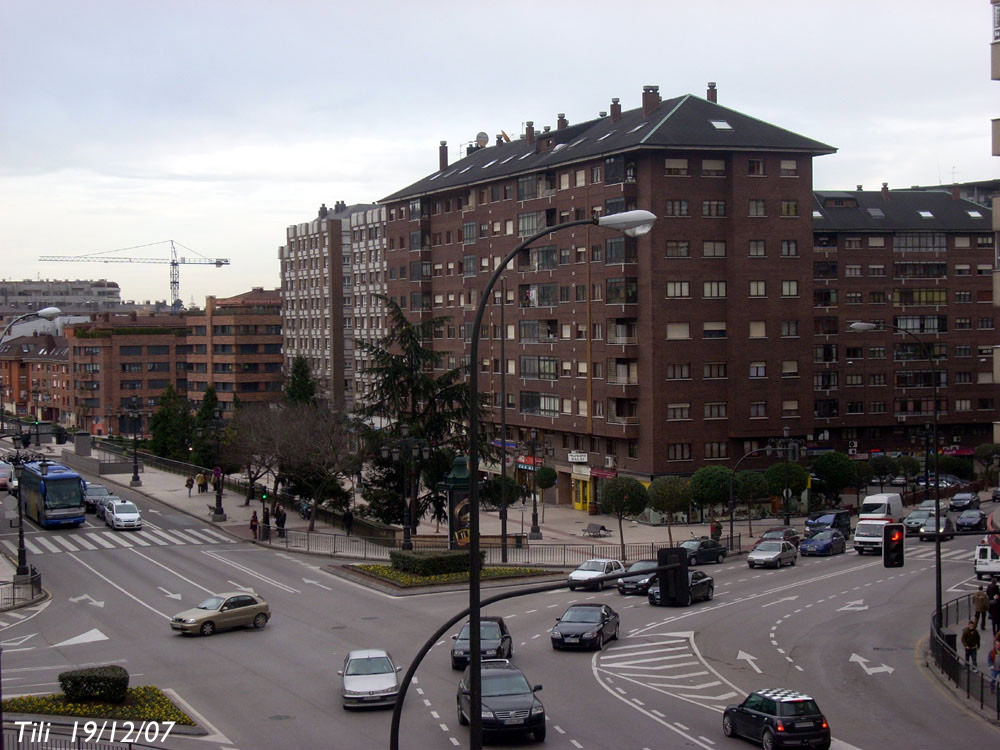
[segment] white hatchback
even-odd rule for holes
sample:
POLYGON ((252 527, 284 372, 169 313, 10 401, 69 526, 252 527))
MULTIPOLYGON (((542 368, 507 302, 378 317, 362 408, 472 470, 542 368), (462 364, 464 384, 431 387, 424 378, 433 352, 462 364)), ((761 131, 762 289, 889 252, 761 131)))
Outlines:
POLYGON ((138 508, 134 503, 126 501, 120 501, 115 503, 111 503, 105 506, 104 518, 106 525, 110 526, 114 529, 140 529, 142 525, 141 515, 138 508))
POLYGON ((568 583, 570 590, 574 590, 578 587, 603 589, 606 584, 615 585, 615 581, 606 581, 594 582, 593 579, 603 576, 618 573, 625 573, 624 564, 618 560, 600 558, 588 560, 582 564, 575 570, 569 574, 568 583))

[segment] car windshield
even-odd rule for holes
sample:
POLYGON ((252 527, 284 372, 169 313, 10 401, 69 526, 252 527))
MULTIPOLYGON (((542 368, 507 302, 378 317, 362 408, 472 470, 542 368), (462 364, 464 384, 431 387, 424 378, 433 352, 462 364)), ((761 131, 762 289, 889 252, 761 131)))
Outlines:
POLYGON ((962 513, 959 518, 962 519, 977 520, 980 516, 980 511, 974 510, 969 510, 962 513))
POLYGON ((512 695, 520 695, 532 692, 526 679, 522 674, 513 673, 493 676, 483 675, 482 684, 482 697, 492 697, 512 695))
POLYGON ((345 675, 353 676, 356 675, 369 675, 389 673, 393 672, 394 670, 390 661, 387 657, 381 656, 376 657, 360 658, 350 660, 345 671, 345 675))
POLYGON ((688 549, 692 549, 697 550, 699 546, 699 542, 696 540, 687 540, 682 542, 680 546, 688 549))
POLYGON ((818 517, 814 519, 812 519, 812 523, 819 525, 820 524, 832 524, 834 521, 834 516, 831 514, 827 514, 818 517))
POLYGON ((638 561, 629 568, 628 572, 633 573, 637 573, 657 568, 657 562, 653 561, 638 561))
POLYGON ((133 504, 128 502, 122 502, 124 503, 119 503, 114 506, 114 512, 120 514, 134 514, 138 513, 137 507, 133 504))
POLYGON ((809 699, 807 700, 783 701, 779 703, 779 715, 785 717, 791 717, 812 715, 816 715, 820 713, 818 706, 814 700, 809 699))
POLYGON ((816 534, 812 539, 820 541, 825 540, 831 540, 833 535, 831 531, 823 531, 816 534))
POLYGON ((592 560, 586 562, 579 566, 578 570, 585 571, 598 571, 603 572, 605 567, 605 562, 598 560, 592 560))
POLYGON ((920 520, 925 519, 930 515, 930 511, 924 510, 918 510, 910 513, 907 518, 910 519, 920 520))
POLYGON ((781 550, 781 544, 777 542, 764 542, 757 547, 758 551, 767 552, 777 552, 781 550))
POLYGON ((197 606, 198 609, 212 610, 216 610, 220 608, 224 601, 223 597, 214 596, 206 599, 197 606))
POLYGON ((600 622, 600 610, 596 608, 586 607, 572 607, 565 612, 562 618, 562 622, 595 623, 600 622))
POLYGON ((764 539, 783 539, 785 535, 785 532, 781 530, 775 530, 773 531, 769 531, 764 533, 761 538, 764 539))
POLYGON ((89 496, 106 496, 110 494, 108 489, 106 487, 99 485, 89 485, 86 494, 89 496))
MULTIPOLYGON (((484 639, 499 640, 501 637, 500 626, 496 622, 481 621, 480 626, 480 638, 484 639)), ((470 627, 467 622, 461 630, 458 638, 464 640, 469 640, 470 632, 470 627)))

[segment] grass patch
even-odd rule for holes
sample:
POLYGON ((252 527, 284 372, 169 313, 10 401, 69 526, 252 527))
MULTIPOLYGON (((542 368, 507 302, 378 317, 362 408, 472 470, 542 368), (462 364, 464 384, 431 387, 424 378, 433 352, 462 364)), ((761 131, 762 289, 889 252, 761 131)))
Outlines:
POLYGON ((91 701, 69 702, 62 693, 37 696, 25 696, 8 699, 2 702, 3 712, 9 713, 45 714, 117 720, 148 721, 172 721, 179 725, 195 726, 195 722, 173 703, 164 693, 154 686, 140 686, 129 688, 125 702, 118 704, 91 701))
MULTIPOLYGON (((409 587, 442 584, 467 583, 469 579, 468 572, 461 572, 423 576, 394 569, 390 565, 374 564, 358 564, 349 567, 355 570, 377 579, 383 580, 404 587, 409 587)), ((534 568, 514 567, 490 567, 481 569, 481 580, 498 580, 502 579, 552 575, 554 571, 534 568)))

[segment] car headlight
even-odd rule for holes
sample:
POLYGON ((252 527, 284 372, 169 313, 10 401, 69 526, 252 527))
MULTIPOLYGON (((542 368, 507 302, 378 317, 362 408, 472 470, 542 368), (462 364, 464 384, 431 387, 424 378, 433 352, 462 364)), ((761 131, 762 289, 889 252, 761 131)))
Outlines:
POLYGON ((536 716, 544 714, 544 707, 540 704, 534 704, 531 709, 531 715, 536 716))
POLYGON ((185 624, 195 624, 196 620, 193 618, 188 618, 181 621, 185 624))
POLYGON ((459 656, 463 656, 467 655, 467 651, 463 649, 456 649, 451 652, 455 655, 459 656))
POLYGON ((362 691, 350 690, 344 689, 344 695, 351 696, 358 696, 367 694, 367 691, 362 691))
POLYGON ((551 632, 552 637, 561 638, 562 636, 561 632, 557 629, 553 629, 551 632))
POLYGON ((490 720, 494 719, 494 715, 492 711, 488 709, 484 708, 481 711, 481 719, 490 720))
POLYGON ((590 631, 585 633, 583 636, 585 638, 591 638, 596 637, 597 633, 596 629, 595 631, 590 631))

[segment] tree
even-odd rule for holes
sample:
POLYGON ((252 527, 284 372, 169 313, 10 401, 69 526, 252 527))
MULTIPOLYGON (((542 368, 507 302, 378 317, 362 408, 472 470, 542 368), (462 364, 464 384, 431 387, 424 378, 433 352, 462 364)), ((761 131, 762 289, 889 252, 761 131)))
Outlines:
POLYGON ((520 488, 516 481, 510 476, 495 475, 484 481, 479 494, 481 507, 492 510, 502 509, 504 498, 509 509, 520 497, 520 488))
POLYGON ((249 505, 254 496, 257 482, 277 470, 279 457, 281 451, 280 442, 283 436, 280 426, 285 417, 277 409, 265 404, 254 403, 242 406, 234 411, 230 424, 230 433, 223 449, 223 460, 226 464, 242 468, 247 478, 248 484, 245 505, 249 505))
POLYGON ((623 534, 623 518, 639 515, 648 505, 649 499, 646 489, 638 480, 630 477, 616 477, 605 484, 601 500, 601 511, 617 517, 618 521, 621 549, 621 558, 623 562, 627 559, 623 534))
POLYGON ((1000 444, 992 443, 985 443, 977 446, 974 450, 974 458, 984 469, 984 479, 990 484, 994 484, 994 478, 996 474, 997 468, 996 464, 997 458, 1000 454, 1000 444))
POLYGON ((690 506, 691 500, 691 494, 689 480, 675 475, 669 475, 655 478, 647 489, 649 500, 649 507, 665 516, 667 524, 669 545, 673 547, 672 528, 673 514, 681 511, 690 506))
POLYGON ((313 405, 316 401, 316 384, 312 377, 308 362, 305 357, 299 355, 293 359, 288 378, 284 391, 285 401, 290 404, 298 404, 313 405))
POLYGON ((545 508, 544 496, 545 490, 552 488, 556 483, 558 477, 557 472, 551 467, 543 466, 536 469, 535 474, 535 484, 538 491, 539 489, 539 501, 542 506, 544 517, 544 506, 545 508))
POLYGON ((894 477, 898 469, 896 461, 888 456, 882 455, 878 455, 871 459, 868 464, 872 470, 872 476, 879 481, 880 491, 884 491, 884 485, 894 477))
POLYGON ((747 505, 748 531, 749 536, 753 538, 752 522, 753 516, 752 507, 755 502, 768 496, 768 486, 764 476, 760 472, 749 470, 743 470, 736 473, 733 479, 734 489, 734 496, 747 505))
POLYGON ((690 487, 692 499, 696 506, 703 508, 710 505, 723 504, 728 505, 729 491, 730 469, 720 466, 709 466, 697 470, 690 479, 690 487))
POLYGON ((180 397, 171 383, 160 395, 157 409, 150 418, 149 427, 151 435, 150 450, 157 456, 183 462, 190 462, 190 449, 193 424, 188 400, 180 397))
POLYGON ((812 468, 816 475, 826 482, 828 488, 834 499, 835 505, 840 503, 839 493, 846 487, 852 486, 856 477, 854 462, 845 454, 840 452, 831 452, 822 455, 814 461, 812 468))
POLYGON ((764 477, 769 494, 782 497, 785 489, 791 490, 793 496, 800 496, 807 487, 809 478, 808 472, 799 464, 785 461, 780 461, 771 465, 764 473, 764 477))
POLYGON ((875 470, 869 462, 857 462, 855 465, 855 487, 857 488, 858 500, 858 505, 860 508, 863 493, 875 475, 875 470))
POLYGON ((900 456, 897 460, 897 465, 899 470, 907 480, 908 483, 912 483, 913 479, 921 472, 921 464, 917 459, 911 456, 900 456))
POLYGON ((225 425, 219 424, 217 414, 219 402, 214 384, 210 383, 206 389, 200 406, 194 418, 194 425, 193 450, 191 456, 191 462, 200 467, 211 468, 221 463, 221 446, 225 437, 225 425))

